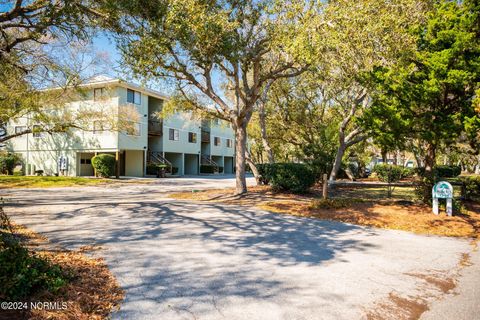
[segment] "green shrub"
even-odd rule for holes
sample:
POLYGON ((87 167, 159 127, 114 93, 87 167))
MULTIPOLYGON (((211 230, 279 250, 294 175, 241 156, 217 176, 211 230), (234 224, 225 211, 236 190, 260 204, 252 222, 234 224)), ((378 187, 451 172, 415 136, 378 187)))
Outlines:
POLYGON ((434 169, 434 173, 436 177, 443 178, 453 178, 459 176, 461 173, 461 167, 459 166, 437 165, 434 169))
POLYGON ((224 169, 224 167, 223 166, 219 166, 218 168, 218 172, 221 173, 223 173, 224 169))
POLYGON ((401 180, 404 174, 404 167, 395 165, 383 164, 379 164, 374 167, 374 171, 380 181, 388 183, 387 192, 387 196, 390 198, 394 190, 394 188, 391 184, 395 183, 401 180))
POLYGON ((212 174, 216 172, 215 171, 216 166, 212 165, 201 165, 200 168, 200 173, 208 174, 212 174))
MULTIPOLYGON (((461 173, 461 167, 459 166, 437 165, 439 166, 435 166, 433 171, 434 177, 439 178, 453 178, 459 176, 461 173)), ((424 176, 425 174, 425 168, 423 167, 419 167, 415 170, 419 176, 424 176)))
POLYGON ((404 167, 403 169, 402 176, 403 178, 412 177, 414 176, 416 172, 414 168, 412 168, 404 167))
POLYGON ((113 175, 114 175, 115 167, 115 163, 116 161, 114 156, 109 154, 100 154, 98 155, 93 157, 91 161, 92 165, 96 171, 101 177, 105 177, 107 178, 113 175))
POLYGON ((149 175, 157 175, 160 169, 165 168, 163 169, 169 170, 169 166, 165 164, 148 164, 146 168, 146 173, 149 175))
POLYGON ((0 301, 11 301, 28 298, 34 293, 46 290, 52 293, 54 293, 66 284, 69 278, 61 269, 58 265, 55 265, 45 258, 39 256, 25 248, 15 235, 12 232, 12 227, 7 216, 0 206, 0 301))
POLYGON ((170 174, 175 175, 177 174, 179 170, 178 167, 171 167, 171 169, 166 169, 171 172, 168 173, 172 173, 170 174))
POLYGON ((471 176, 461 177, 461 181, 465 184, 465 195, 466 199, 480 199, 480 176, 476 175, 477 176, 471 176))
POLYGON ((13 175, 14 169, 16 164, 19 160, 18 156, 12 153, 4 153, 0 154, 0 173, 3 174, 13 175))
POLYGON ((274 189, 279 190, 290 191, 296 193, 303 193, 308 191, 308 189, 312 187, 315 182, 315 178, 313 172, 307 165, 298 163, 276 163, 274 164, 262 164, 256 167, 258 168, 260 173, 262 182, 266 184, 270 184, 274 189))
POLYGON ((404 174, 404 168, 401 166, 392 165, 386 164, 379 164, 375 166, 373 171, 377 174, 378 179, 383 182, 390 183, 394 183, 400 181, 404 174))

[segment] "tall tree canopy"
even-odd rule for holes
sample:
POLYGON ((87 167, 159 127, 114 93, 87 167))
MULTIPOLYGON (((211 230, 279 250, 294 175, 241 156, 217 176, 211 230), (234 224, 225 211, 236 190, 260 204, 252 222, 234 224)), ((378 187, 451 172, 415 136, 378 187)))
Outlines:
POLYGON ((0 1, 0 140, 4 142, 17 136, 32 132, 33 127, 27 128, 20 132, 6 132, 6 123, 28 115, 33 119, 41 131, 55 132, 68 130, 70 126, 79 126, 78 117, 59 116, 60 113, 51 110, 61 110, 68 95, 57 93, 48 93, 39 89, 51 86, 73 87, 81 84, 83 72, 93 65, 98 65, 101 59, 88 48, 88 42, 94 28, 103 24, 109 20, 109 16, 102 11, 97 1, 83 0, 60 1, 56 0, 35 0, 31 1, 19 0, 0 1))
POLYGON ((236 140, 236 194, 245 193, 247 189, 245 175, 246 129, 252 115, 253 109, 267 82, 295 76, 303 72, 308 60, 307 52, 313 47, 310 40, 315 28, 309 27, 312 23, 313 4, 308 1, 238 0, 207 1, 195 0, 135 1, 113 1, 112 6, 114 11, 123 13, 116 28, 120 48, 125 62, 137 76, 148 79, 169 78, 175 80, 180 94, 169 103, 181 106, 185 109, 195 109, 230 122, 235 132, 236 140))
MULTIPOLYGON (((414 31, 416 38, 416 51, 393 66, 377 68, 371 75, 375 85, 374 104, 365 120, 372 133, 378 136, 387 135, 384 140, 397 141, 402 140, 413 141, 417 140, 426 147, 424 163, 427 177, 431 178, 433 168, 436 161, 436 153, 439 146, 454 143, 463 132, 468 133, 478 148, 478 127, 480 113, 474 99, 478 96, 480 85, 480 4, 476 1, 455 1, 443 0, 435 2, 434 8, 428 13, 426 22, 418 26, 414 31)), ((430 195, 427 189, 425 196, 430 195)))

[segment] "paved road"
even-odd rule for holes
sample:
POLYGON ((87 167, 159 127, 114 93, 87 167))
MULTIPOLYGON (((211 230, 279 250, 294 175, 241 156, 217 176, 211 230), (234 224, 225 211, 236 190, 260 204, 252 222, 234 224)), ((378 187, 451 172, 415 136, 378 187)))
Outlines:
MULTIPOLYGON (((156 184, 120 186, 115 188, 101 187, 1 191, 14 202, 5 209, 16 221, 44 234, 52 240, 70 248, 88 244, 99 244, 103 249, 96 253, 103 256, 126 292, 126 298, 119 312, 113 315, 113 319, 361 319, 373 311, 394 319, 407 318, 409 310, 399 310, 386 307, 391 301, 392 294, 435 306, 434 313, 447 296, 435 285, 425 280, 425 276, 456 279, 462 283, 461 275, 478 271, 477 265, 460 269, 459 262, 463 253, 468 253, 477 258, 468 240, 420 236, 402 232, 365 228, 352 225, 268 213, 235 206, 187 202, 168 199, 165 191, 194 189, 234 185, 233 179, 184 179, 178 179, 156 184)), ((471 309, 477 313, 464 316, 478 315, 478 304, 471 309)))

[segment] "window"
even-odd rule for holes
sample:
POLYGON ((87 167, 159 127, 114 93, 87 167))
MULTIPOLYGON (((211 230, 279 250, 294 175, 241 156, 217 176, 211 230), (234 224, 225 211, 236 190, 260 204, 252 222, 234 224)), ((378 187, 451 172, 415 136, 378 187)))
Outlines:
POLYGON ((18 134, 22 132, 26 131, 27 127, 25 126, 15 126, 15 134, 18 134))
POLYGON ((216 146, 220 146, 221 142, 221 141, 220 137, 214 137, 214 145, 216 146))
POLYGON ((169 131, 169 140, 174 141, 178 141, 179 139, 179 131, 176 129, 174 129, 170 128, 169 131))
POLYGON ((102 121, 93 121, 93 133, 96 134, 101 133, 99 132, 103 131, 103 125, 102 121))
POLYGON ((140 92, 129 89, 127 89, 127 102, 139 105, 141 104, 141 94, 140 92))
POLYGON ((40 138, 42 135, 41 130, 41 126, 39 125, 33 125, 32 131, 33 133, 33 137, 36 138, 40 138))
POLYGON ((220 120, 217 118, 216 117, 213 121, 213 124, 217 126, 220 124, 220 120))
POLYGON ((189 143, 196 143, 197 141, 197 133, 191 132, 189 132, 188 135, 188 139, 189 143))
POLYGON ((232 139, 226 139, 226 144, 227 148, 232 148, 233 143, 232 145, 232 139))
POLYGON ((137 123, 132 121, 128 126, 124 132, 125 132, 125 134, 132 136, 140 136, 141 134, 141 127, 140 123, 137 123))
POLYGON ((80 160, 81 164, 86 164, 90 165, 91 163, 91 159, 83 159, 83 158, 80 160))
POLYGON ((105 93, 105 88, 101 87, 103 88, 95 88, 94 91, 94 101, 98 101, 99 100, 103 97, 104 97, 105 93))

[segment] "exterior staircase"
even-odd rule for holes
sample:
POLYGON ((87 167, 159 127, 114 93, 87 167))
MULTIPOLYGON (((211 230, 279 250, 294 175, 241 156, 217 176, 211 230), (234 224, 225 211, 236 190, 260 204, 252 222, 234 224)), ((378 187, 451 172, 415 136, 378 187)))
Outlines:
POLYGON ((219 173, 219 168, 218 164, 214 161, 212 160, 210 155, 202 154, 201 157, 201 164, 204 165, 209 165, 214 167, 214 173, 219 173))
POLYGON ((172 172, 173 164, 169 161, 164 157, 163 158, 162 152, 152 151, 148 151, 147 156, 147 165, 162 165, 160 164, 166 165, 170 168, 169 172, 172 172))

